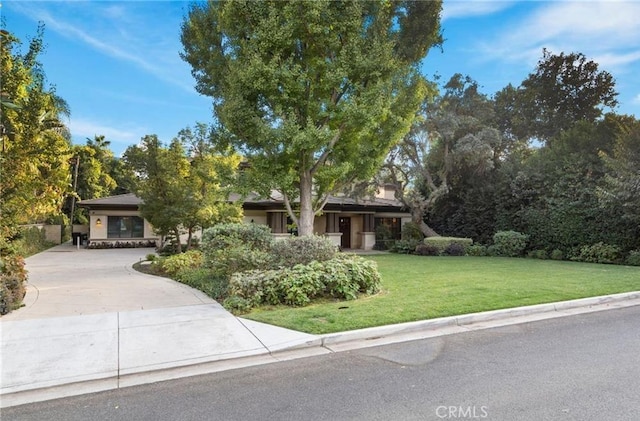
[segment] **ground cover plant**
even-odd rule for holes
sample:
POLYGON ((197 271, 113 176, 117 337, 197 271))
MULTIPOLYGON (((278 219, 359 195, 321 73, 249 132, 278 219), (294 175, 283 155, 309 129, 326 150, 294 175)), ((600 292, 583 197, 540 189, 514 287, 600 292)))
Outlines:
POLYGON ((382 289, 378 294, 353 301, 339 301, 327 299, 305 307, 295 308, 280 306, 262 306, 243 316, 250 319, 315 334, 326 333, 491 310, 640 290, 640 267, 548 260, 494 257, 426 257, 414 255, 385 254, 367 257, 377 263, 382 279, 382 289))

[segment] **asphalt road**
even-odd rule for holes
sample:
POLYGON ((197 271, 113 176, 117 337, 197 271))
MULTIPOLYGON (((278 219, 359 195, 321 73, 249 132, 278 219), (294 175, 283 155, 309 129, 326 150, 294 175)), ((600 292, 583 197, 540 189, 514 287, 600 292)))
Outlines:
POLYGON ((4 409, 1 414, 2 421, 32 420, 226 420, 421 420, 464 419, 521 421, 566 420, 640 420, 640 305, 623 309, 606 311, 353 351, 266 365, 4 409))

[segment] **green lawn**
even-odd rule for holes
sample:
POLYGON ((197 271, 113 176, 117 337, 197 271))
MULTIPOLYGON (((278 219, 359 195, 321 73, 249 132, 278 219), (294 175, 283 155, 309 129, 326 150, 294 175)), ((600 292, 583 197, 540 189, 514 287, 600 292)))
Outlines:
POLYGON ((640 290, 640 267, 593 264, 559 261, 528 259, 481 257, 427 257, 408 255, 387 254, 367 257, 377 262, 383 279, 382 292, 374 296, 351 301, 332 302, 328 301, 300 308, 278 307, 261 307, 243 316, 250 319, 314 334, 327 333, 491 310, 640 290))

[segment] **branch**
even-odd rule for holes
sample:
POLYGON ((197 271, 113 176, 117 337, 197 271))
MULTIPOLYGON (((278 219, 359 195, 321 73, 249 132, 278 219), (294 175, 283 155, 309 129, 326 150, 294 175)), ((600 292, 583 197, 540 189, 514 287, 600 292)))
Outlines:
POLYGON ((313 174, 317 171, 318 167, 324 163, 335 145, 340 138, 342 133, 344 129, 344 122, 338 129, 337 133, 335 135, 331 140, 323 153, 312 167, 310 170, 310 173, 313 174))
POLYGON ((287 194, 283 192, 283 197, 285 206, 287 211, 293 222, 297 225, 299 225, 299 221, 292 208, 291 205, 290 201, 287 194))

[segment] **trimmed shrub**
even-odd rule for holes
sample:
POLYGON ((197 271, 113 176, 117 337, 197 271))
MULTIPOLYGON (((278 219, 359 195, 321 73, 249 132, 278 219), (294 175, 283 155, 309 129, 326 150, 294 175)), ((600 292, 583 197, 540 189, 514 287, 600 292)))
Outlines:
POLYGON ((329 238, 321 236, 290 237, 273 243, 271 251, 274 267, 292 267, 298 264, 308 264, 313 261, 324 261, 332 259, 337 254, 338 250, 336 246, 329 238))
POLYGON ((415 250, 415 254, 423 256, 438 256, 439 254, 439 250, 435 245, 429 244, 420 244, 416 246, 415 250))
POLYGON ((636 266, 640 266, 640 250, 633 250, 631 251, 630 251, 625 261, 626 265, 636 266))
POLYGON ((465 253, 465 248, 462 244, 458 243, 451 243, 445 248, 444 253, 445 255, 452 256, 465 256, 466 252, 465 253))
POLYGON ((166 273, 171 276, 175 276, 180 271, 184 269, 192 269, 200 267, 203 262, 203 256, 201 252, 196 250, 191 250, 184 253, 169 256, 160 260, 159 261, 160 268, 166 273))
POLYGON ((617 246, 606 244, 601 242, 588 246, 584 246, 580 248, 580 253, 578 257, 574 259, 585 262, 598 263, 614 263, 620 259, 620 250, 617 246))
POLYGON ((416 248, 422 242, 419 240, 397 240, 393 245, 389 250, 389 251, 393 253, 406 254, 412 254, 415 252, 416 248))
POLYGON ((470 256, 486 256, 488 255, 488 251, 486 246, 482 245, 472 245, 467 248, 467 254, 470 256))
POLYGON ((459 244, 463 249, 466 253, 466 248, 472 245, 473 241, 471 238, 445 237, 428 237, 424 239, 424 244, 431 245, 438 249, 438 255, 442 255, 449 246, 453 244, 459 244))
POLYGON ((493 239, 496 252, 498 256, 515 257, 521 256, 527 244, 528 236, 519 232, 513 231, 500 231, 494 234, 493 239))
POLYGON ((564 258, 564 253, 559 249, 554 249, 551 253, 550 258, 553 260, 563 260, 564 258))
POLYGON ((532 258, 546 260, 544 259, 548 259, 548 255, 546 251, 547 250, 533 250, 528 252, 527 257, 532 258))

